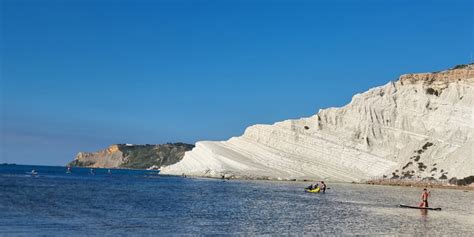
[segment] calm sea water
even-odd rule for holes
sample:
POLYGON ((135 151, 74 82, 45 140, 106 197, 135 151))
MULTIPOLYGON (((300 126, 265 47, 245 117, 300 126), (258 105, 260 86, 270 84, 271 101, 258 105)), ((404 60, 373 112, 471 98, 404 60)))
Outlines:
POLYGON ((303 189, 308 183, 228 181, 205 179, 190 179, 153 175, 146 171, 112 170, 108 175, 107 170, 95 169, 95 175, 89 175, 89 169, 73 169, 71 174, 65 174, 65 167, 19 166, 0 166, 0 236, 21 235, 69 235, 216 235, 307 234, 339 235, 352 234, 427 235, 474 236, 474 192, 465 192, 457 190, 432 190, 431 206, 444 208, 439 212, 397 208, 398 203, 417 205, 420 189, 377 186, 342 184, 329 184, 330 190, 325 194, 304 193, 303 189), (38 170, 38 177, 25 174, 33 169, 38 170))

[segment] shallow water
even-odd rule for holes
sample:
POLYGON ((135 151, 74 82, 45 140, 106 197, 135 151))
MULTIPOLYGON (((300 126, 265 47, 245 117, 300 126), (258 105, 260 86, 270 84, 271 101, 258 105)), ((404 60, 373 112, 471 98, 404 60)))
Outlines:
POLYGON ((0 166, 0 235, 144 235, 151 234, 155 235, 240 234, 248 235, 267 234, 342 234, 437 235, 474 235, 474 192, 464 192, 460 190, 433 190, 429 205, 443 208, 443 211, 426 211, 398 208, 398 204, 417 204, 421 190, 414 188, 342 184, 330 184, 326 194, 312 194, 301 191, 308 183, 269 182, 255 181, 226 181, 206 179, 190 179, 153 175, 146 171, 111 170, 111 175, 105 170, 95 169, 95 175, 89 175, 89 169, 74 169, 72 174, 65 174, 65 167, 0 166), (40 174, 34 177, 25 173, 35 168, 40 174))

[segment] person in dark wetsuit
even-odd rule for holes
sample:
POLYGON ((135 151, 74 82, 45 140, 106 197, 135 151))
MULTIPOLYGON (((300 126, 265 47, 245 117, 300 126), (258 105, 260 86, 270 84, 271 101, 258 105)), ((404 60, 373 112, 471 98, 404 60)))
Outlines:
POLYGON ((428 208, 429 206, 428 201, 429 195, 430 197, 430 192, 425 188, 424 187, 423 192, 421 196, 421 200, 422 202, 420 203, 420 207, 423 207, 428 208))
POLYGON ((317 188, 318 188, 318 184, 312 184, 305 189, 309 190, 313 190, 317 188))
POLYGON ((326 185, 323 180, 322 182, 321 180, 321 186, 320 187, 322 192, 325 193, 326 189, 326 185))

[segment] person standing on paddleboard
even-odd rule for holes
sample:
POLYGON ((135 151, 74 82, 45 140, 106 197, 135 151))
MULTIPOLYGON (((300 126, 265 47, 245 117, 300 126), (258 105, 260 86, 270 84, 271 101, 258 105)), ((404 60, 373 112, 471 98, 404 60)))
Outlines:
POLYGON ((421 197, 422 202, 420 203, 420 207, 428 208, 429 207, 428 200, 428 199, 430 195, 430 191, 427 191, 426 187, 425 189, 424 187, 421 197))

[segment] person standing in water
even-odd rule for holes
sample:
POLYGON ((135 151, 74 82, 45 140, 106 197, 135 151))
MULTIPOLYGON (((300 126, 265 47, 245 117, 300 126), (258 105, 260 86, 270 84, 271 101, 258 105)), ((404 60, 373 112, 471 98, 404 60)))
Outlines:
POLYGON ((428 200, 429 196, 430 198, 430 191, 429 191, 425 188, 424 187, 423 192, 421 196, 421 200, 422 202, 420 203, 420 207, 424 207, 427 208, 429 207, 428 200))
POLYGON ((320 187, 322 192, 325 193, 326 189, 326 185, 323 180, 322 182, 321 180, 321 184, 320 187))

